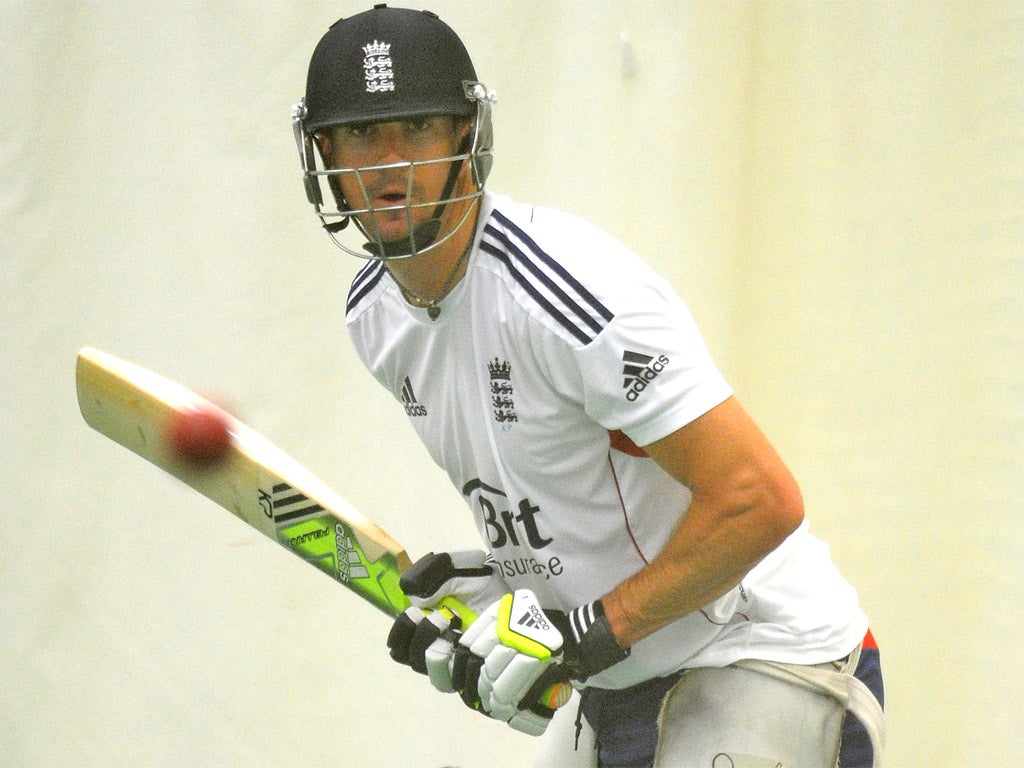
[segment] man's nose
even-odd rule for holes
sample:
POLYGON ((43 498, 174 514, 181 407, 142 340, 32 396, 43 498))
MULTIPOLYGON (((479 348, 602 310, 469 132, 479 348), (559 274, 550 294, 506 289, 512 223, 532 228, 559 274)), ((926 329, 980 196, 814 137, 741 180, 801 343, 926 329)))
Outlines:
POLYGON ((410 160, 410 148, 402 131, 396 127, 390 126, 380 132, 374 143, 375 164, 384 165, 391 163, 404 162, 410 160))

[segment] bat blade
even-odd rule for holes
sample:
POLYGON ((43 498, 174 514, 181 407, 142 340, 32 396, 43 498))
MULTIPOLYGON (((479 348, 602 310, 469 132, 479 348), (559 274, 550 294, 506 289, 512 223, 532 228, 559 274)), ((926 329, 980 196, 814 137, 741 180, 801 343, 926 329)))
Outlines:
POLYGON ((86 347, 79 352, 76 365, 76 385, 80 412, 89 426, 182 481, 393 617, 410 605, 399 586, 400 575, 410 564, 410 558, 398 543, 297 462, 252 429, 195 392, 160 375, 102 351, 86 347), (232 438, 229 452, 215 464, 200 467, 178 458, 167 437, 172 420, 182 411, 214 408, 226 418, 232 438))

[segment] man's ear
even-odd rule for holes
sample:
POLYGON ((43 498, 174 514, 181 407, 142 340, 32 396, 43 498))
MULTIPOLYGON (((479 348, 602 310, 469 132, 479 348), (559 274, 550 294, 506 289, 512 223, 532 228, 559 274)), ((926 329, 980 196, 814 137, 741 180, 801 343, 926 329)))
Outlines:
POLYGON ((458 146, 467 148, 467 152, 472 139, 473 133, 475 129, 475 120, 464 119, 459 121, 456 131, 458 146))
POLYGON ((332 148, 332 143, 329 134, 323 133, 318 133, 314 135, 314 137, 320 151, 322 159, 325 161, 325 165, 327 164, 331 156, 332 148))

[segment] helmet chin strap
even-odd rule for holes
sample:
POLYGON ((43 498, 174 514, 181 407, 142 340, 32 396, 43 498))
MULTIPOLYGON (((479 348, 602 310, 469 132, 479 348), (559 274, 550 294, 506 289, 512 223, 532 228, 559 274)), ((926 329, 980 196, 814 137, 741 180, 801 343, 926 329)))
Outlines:
POLYGON ((364 249, 376 258, 393 258, 414 255, 431 246, 437 238, 441 228, 440 214, 445 206, 441 204, 437 216, 421 224, 407 237, 391 241, 369 241, 363 245, 364 249))

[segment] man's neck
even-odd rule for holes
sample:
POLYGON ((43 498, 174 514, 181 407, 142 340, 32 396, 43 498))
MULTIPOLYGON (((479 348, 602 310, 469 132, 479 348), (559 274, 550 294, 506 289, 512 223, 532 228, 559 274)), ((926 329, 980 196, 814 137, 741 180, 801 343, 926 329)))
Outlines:
MULTIPOLYGON (((478 213, 478 209, 471 212, 457 232, 438 246, 413 257, 387 260, 386 266, 405 293, 408 300, 415 305, 424 305, 439 301, 455 287, 465 274, 468 252, 474 240, 478 213)), ((473 201, 474 207, 478 207, 478 201, 473 201)))

